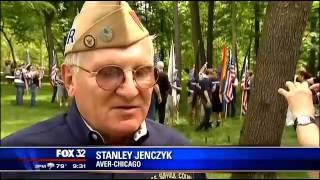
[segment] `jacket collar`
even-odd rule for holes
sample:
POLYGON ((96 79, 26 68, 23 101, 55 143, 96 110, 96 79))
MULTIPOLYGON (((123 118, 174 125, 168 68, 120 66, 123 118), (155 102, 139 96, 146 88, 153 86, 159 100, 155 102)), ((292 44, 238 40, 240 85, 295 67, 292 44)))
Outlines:
MULTIPOLYGON (((79 145, 106 145, 108 141, 104 139, 100 133, 92 128, 86 121, 82 116, 77 107, 75 100, 72 101, 71 107, 67 115, 66 120, 67 118, 67 123, 74 138, 78 141, 79 145)), ((144 120, 140 127, 135 133, 133 137, 132 142, 128 142, 129 144, 130 145, 135 144, 139 142, 140 143, 148 134, 147 126, 145 121, 144 120)))

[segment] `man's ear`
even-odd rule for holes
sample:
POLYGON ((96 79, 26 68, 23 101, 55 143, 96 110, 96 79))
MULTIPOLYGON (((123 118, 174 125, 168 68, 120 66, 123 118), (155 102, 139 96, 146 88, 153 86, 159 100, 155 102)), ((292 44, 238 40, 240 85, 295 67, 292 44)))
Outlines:
POLYGON ((71 66, 64 64, 62 66, 62 76, 64 83, 65 87, 67 90, 69 96, 72 97, 74 96, 75 90, 75 84, 72 70, 71 66))

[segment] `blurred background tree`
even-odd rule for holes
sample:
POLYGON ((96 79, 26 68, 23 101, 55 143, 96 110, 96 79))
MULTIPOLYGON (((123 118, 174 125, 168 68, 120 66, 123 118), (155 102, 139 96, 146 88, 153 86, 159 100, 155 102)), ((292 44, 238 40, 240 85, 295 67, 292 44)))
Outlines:
MULTIPOLYGON (((181 47, 175 50, 181 53, 179 72, 184 79, 186 75, 182 70, 186 68, 191 68, 196 61, 197 56, 196 52, 198 44, 196 42, 200 41, 201 47, 201 61, 200 66, 208 59, 209 65, 219 69, 222 59, 222 47, 225 45, 230 48, 237 46, 237 51, 233 51, 237 57, 238 69, 241 70, 245 55, 250 54, 250 64, 253 69, 256 63, 256 57, 261 29, 263 25, 268 2, 265 1, 249 2, 244 1, 231 3, 226 1, 206 2, 201 1, 195 2, 189 2, 181 1, 176 9, 176 2, 166 1, 130 1, 129 3, 136 12, 151 34, 158 36, 154 41, 156 53, 167 65, 168 63, 171 41, 175 41, 175 26, 180 27, 179 35, 181 47), (199 11, 194 15, 198 16, 200 25, 192 25, 192 9, 197 10, 199 11), (192 32, 193 27, 199 31, 197 37, 192 32), (178 13, 180 22, 174 23, 178 13)), ((32 62, 40 66, 45 66, 47 71, 50 69, 52 60, 52 51, 55 50, 60 65, 63 60, 63 55, 65 40, 72 25, 73 20, 83 5, 84 1, 36 1, 22 2, 24 1, 10 2, 8 1, 1 3, 1 66, 7 60, 18 63, 24 63, 26 56, 26 50, 29 49, 32 62)), ((312 7, 311 14, 303 38, 297 69, 305 68, 314 74, 320 67, 320 63, 319 46, 320 42, 319 29, 319 1, 314 1, 312 7)))

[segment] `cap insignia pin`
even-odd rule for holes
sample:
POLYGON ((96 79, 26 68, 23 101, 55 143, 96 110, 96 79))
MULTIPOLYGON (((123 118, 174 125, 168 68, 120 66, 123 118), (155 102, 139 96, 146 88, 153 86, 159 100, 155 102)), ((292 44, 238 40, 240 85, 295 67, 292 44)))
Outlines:
POLYGON ((84 38, 84 45, 89 48, 93 48, 95 45, 95 38, 91 35, 86 35, 84 38))
POLYGON ((103 27, 105 28, 102 28, 100 35, 100 37, 103 41, 107 42, 111 40, 113 36, 113 32, 111 28, 107 27, 103 27))

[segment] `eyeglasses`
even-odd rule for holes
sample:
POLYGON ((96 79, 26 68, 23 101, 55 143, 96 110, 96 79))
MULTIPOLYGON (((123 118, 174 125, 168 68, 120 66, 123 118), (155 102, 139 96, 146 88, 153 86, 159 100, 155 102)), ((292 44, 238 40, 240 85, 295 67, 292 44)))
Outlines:
MULTIPOLYGON (((70 65, 77 67, 82 70, 89 73, 94 76, 99 87, 105 90, 110 90, 115 89, 121 85, 125 80, 125 72, 120 66, 112 65, 108 65, 101 68, 96 71, 91 71, 77 65, 70 65)), ((136 85, 140 88, 145 89, 153 87, 156 83, 158 79, 158 69, 153 66, 142 66, 135 69, 131 70, 133 74, 133 78, 135 82, 136 85)))

